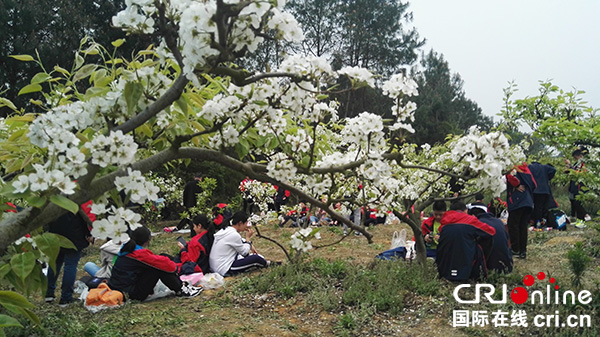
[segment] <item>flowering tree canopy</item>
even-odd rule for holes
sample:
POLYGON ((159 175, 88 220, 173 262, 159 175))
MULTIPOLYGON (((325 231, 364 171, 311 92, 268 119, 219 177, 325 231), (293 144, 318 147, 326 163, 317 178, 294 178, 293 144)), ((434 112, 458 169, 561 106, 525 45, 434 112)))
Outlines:
POLYGON ((583 146, 589 150, 589 154, 585 159, 585 170, 579 171, 569 170, 563 178, 564 182, 571 180, 584 183, 587 193, 581 194, 578 198, 595 201, 600 190, 600 163, 598 159, 600 151, 600 119, 598 115, 598 110, 591 107, 580 96, 586 92, 580 90, 566 91, 548 81, 540 81, 539 95, 535 96, 520 98, 515 97, 517 90, 517 85, 513 83, 505 89, 504 107, 501 113, 504 122, 501 126, 503 130, 513 130, 525 125, 531 129, 535 138, 556 154, 558 152, 565 158, 571 158, 571 153, 577 148, 583 146))
MULTIPOLYGON (((160 34, 161 41, 158 47, 140 51, 132 61, 113 57, 113 53, 92 41, 83 41, 73 69, 43 68, 20 93, 44 91, 45 101, 32 102, 47 111, 41 115, 19 110, 5 98, 0 103, 13 108, 15 114, 2 121, 0 152, 5 173, 15 175, 11 182, 3 182, 2 201, 12 201, 28 207, 19 213, 5 213, 0 220, 0 249, 4 249, 26 233, 51 221, 67 211, 77 212, 80 204, 94 198, 94 234, 100 237, 124 237, 126 228, 138 226, 139 216, 119 206, 108 206, 106 195, 111 191, 123 191, 129 200, 140 202, 156 199, 158 190, 143 174, 170 161, 188 159, 220 163, 253 179, 282 187, 326 211, 335 219, 363 233, 369 241, 372 235, 333 209, 333 203, 345 201, 347 210, 365 206, 396 213, 420 234, 420 211, 448 192, 450 180, 460 181, 468 192, 487 188, 498 194, 503 190, 502 173, 524 157, 520 149, 510 147, 505 136, 500 132, 482 133, 475 127, 441 145, 419 147, 404 141, 406 134, 414 131, 411 125, 416 107, 409 99, 418 94, 416 82, 400 73, 383 80, 367 69, 349 66, 335 71, 323 58, 292 54, 276 69, 263 73, 252 73, 236 66, 236 61, 257 48, 259 42, 271 36, 293 42, 302 41, 303 33, 293 16, 285 11, 283 0, 126 0, 127 8, 113 17, 113 24, 133 34, 160 34), (351 90, 362 86, 378 87, 394 102, 391 121, 366 111, 353 118, 338 119, 338 103, 327 96, 334 90, 351 90), (340 77, 348 78, 352 88, 340 89, 336 83, 340 77)), ((415 234, 422 259, 424 248, 421 236, 415 234)), ((21 61, 38 62, 28 55, 15 55, 21 61)), ((112 46, 117 49, 124 41, 117 39, 112 46)))

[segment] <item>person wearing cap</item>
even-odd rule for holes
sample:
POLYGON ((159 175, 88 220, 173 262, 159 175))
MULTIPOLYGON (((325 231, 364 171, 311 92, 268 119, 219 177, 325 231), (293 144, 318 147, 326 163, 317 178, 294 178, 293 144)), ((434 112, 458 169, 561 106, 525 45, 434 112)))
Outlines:
POLYGON ((213 271, 223 276, 231 276, 240 273, 245 272, 258 267, 267 267, 270 263, 257 253, 250 239, 254 233, 252 229, 248 227, 248 215, 243 211, 238 211, 233 216, 229 226, 218 231, 214 235, 214 240, 212 248, 209 255, 209 265, 213 271), (246 232, 244 241, 239 233, 246 232))
POLYGON ((468 215, 466 205, 461 201, 456 201, 450 206, 450 210, 445 212, 441 220, 440 233, 440 240, 437 248, 436 261, 439 276, 451 281, 456 281, 477 280, 487 277, 486 256, 491 249, 493 236, 497 232, 494 228, 480 221, 474 216, 468 215))
POLYGON ((513 266, 513 258, 512 253, 509 247, 509 238, 508 233, 503 222, 488 212, 488 209, 483 202, 475 202, 468 205, 467 204, 468 214, 476 216, 478 220, 494 228, 496 232, 493 236, 491 249, 486 258, 486 263, 488 270, 493 270, 499 273, 508 273, 512 272, 513 266))

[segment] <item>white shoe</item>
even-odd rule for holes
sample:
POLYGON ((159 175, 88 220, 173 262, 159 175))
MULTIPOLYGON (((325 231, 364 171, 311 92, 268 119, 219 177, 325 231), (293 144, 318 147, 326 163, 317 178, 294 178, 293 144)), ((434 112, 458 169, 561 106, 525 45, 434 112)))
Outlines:
POLYGON ((177 295, 177 296, 187 298, 192 298, 197 296, 203 291, 203 287, 197 287, 192 285, 187 282, 183 282, 181 290, 177 295))
POLYGON ((591 220, 591 216, 588 214, 586 214, 584 218, 585 221, 590 221, 591 220))

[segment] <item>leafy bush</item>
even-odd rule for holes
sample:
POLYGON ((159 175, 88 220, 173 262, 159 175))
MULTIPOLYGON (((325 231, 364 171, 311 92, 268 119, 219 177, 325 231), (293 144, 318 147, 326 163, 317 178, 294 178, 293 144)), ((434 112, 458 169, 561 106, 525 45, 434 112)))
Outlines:
POLYGON ((572 277, 572 286, 579 288, 581 285, 581 281, 584 273, 591 261, 591 259, 584 250, 581 242, 576 243, 574 250, 573 248, 567 252, 567 257, 569 261, 569 266, 573 274, 572 277))

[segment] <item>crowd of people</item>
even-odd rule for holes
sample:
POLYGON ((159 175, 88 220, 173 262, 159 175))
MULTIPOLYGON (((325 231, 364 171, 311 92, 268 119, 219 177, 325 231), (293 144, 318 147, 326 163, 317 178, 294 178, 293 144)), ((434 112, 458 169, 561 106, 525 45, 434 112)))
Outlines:
MULTIPOLYGON (((501 273, 512 272, 513 258, 526 259, 529 228, 539 228, 549 225, 549 217, 553 216, 552 210, 559 207, 553 196, 550 182, 556 174, 556 168, 551 165, 532 162, 529 166, 525 163, 515 166, 505 177, 507 186, 505 203, 496 197, 486 206, 482 194, 475 195, 475 201, 467 205, 460 201, 455 201, 448 211, 445 201, 436 201, 432 206, 432 215, 422 222, 421 229, 426 246, 427 256, 435 259, 440 277, 453 281, 478 280, 486 277, 489 269, 501 273), (501 213, 498 208, 506 207, 508 215, 506 226, 500 218, 501 213)), ((573 224, 578 228, 585 228, 585 221, 592 220, 577 197, 582 191, 583 184, 573 179, 569 185, 569 195, 573 224)), ((571 170, 575 175, 584 170, 583 157, 588 151, 584 148, 579 148, 573 152, 574 162, 566 161, 566 170, 571 170)))
MULTIPOLYGON (((432 206, 432 215, 422 222, 421 229, 428 257, 435 259, 440 277, 455 281, 486 278, 489 270, 507 274, 513 269, 513 256, 524 260, 527 256, 528 228, 545 226, 550 210, 558 207, 549 184, 557 170, 551 165, 533 162, 515 166, 505 177, 507 185, 506 201, 496 198, 486 205, 481 194, 475 195, 475 201, 465 206, 457 193, 449 209, 445 201, 435 201, 432 206), (508 213, 506 224, 499 218, 504 207, 508 213)), ((190 240, 178 239, 179 253, 175 256, 154 253, 147 248, 152 236, 148 227, 139 227, 131 231, 127 243, 110 240, 101 246, 101 267, 88 261, 84 268, 90 275, 89 285, 93 287, 104 280, 111 288, 127 294, 129 299, 144 300, 150 295, 159 280, 178 296, 193 297, 199 294, 203 289, 181 281, 180 275, 217 273, 223 276, 229 276, 257 268, 268 267, 271 263, 258 253, 251 240, 254 232, 248 222, 248 212, 254 211, 252 196, 240 187, 244 200, 244 210, 233 213, 228 204, 220 203, 213 208, 211 216, 200 214, 184 218, 177 226, 165 227, 166 232, 179 231, 189 226, 190 240)), ((90 226, 95 216, 89 212, 90 204, 84 204, 80 213, 74 214, 68 213, 49 225, 48 230, 64 236, 74 243, 76 250, 61 248, 56 263, 56 272, 49 267, 46 302, 54 301, 58 275, 64 265, 60 306, 73 302, 73 287, 82 250, 95 240, 90 233, 90 226)), ((280 219, 280 226, 305 226, 338 225, 325 210, 311 207, 301 200, 297 206, 289 208, 280 219)), ((569 185, 572 216, 577 219, 575 225, 581 228, 590 217, 577 197, 585 189, 581 182, 574 180, 569 185)), ((345 216, 355 223, 366 226, 385 222, 386 216, 375 209, 359 208, 350 211, 345 216)), ((197 183, 203 178, 197 173, 193 180, 186 184, 183 193, 184 206, 190 213, 196 205, 197 194, 203 192, 197 183)), ((584 172, 583 158, 588 150, 580 148, 573 152, 573 162, 566 160, 567 169, 575 173, 584 172)), ((289 191, 277 188, 273 198, 274 210, 280 210, 291 200, 289 191)), ((341 204, 337 203, 332 207, 341 211, 341 204)), ((349 229, 344 226, 344 236, 349 229)))

